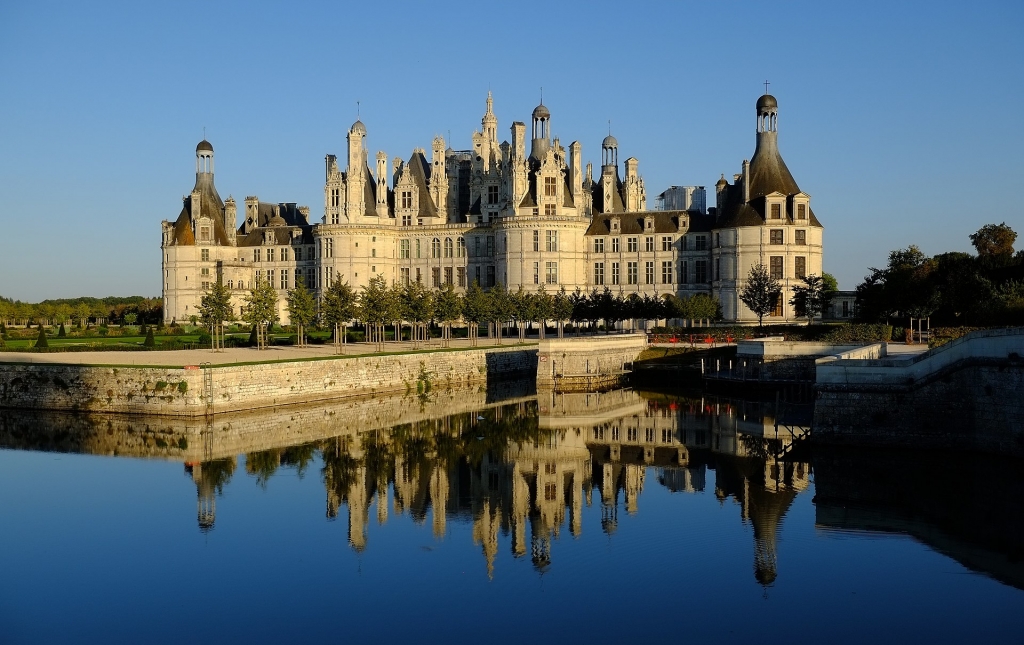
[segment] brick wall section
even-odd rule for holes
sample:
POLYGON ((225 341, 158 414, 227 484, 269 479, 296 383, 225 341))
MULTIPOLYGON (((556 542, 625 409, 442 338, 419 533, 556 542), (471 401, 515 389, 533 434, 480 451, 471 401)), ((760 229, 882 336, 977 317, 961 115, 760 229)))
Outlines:
MULTIPOLYGON (((537 351, 532 348, 490 348, 467 350, 381 356, 344 357, 327 360, 212 367, 214 412, 229 412, 382 393, 403 392, 416 393, 427 388, 447 388, 536 371, 537 351)), ((106 367, 42 364, 14 364, 0 368, 0 407, 27 409, 64 410, 191 417, 202 416, 206 413, 202 370, 163 368, 106 367)))

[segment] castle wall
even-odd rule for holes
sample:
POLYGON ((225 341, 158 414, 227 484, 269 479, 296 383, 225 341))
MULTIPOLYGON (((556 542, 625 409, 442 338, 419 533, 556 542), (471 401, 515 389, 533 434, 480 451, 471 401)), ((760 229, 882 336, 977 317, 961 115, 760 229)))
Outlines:
MULTIPOLYGON (((338 399, 346 397, 395 392, 421 393, 436 388, 481 383, 508 375, 533 372, 536 368, 536 349, 490 348, 393 355, 341 357, 321 360, 212 367, 212 411, 217 413, 338 399)), ((208 413, 203 370, 196 368, 83 366, 47 364, 13 364, 0 371, 0 407, 196 417, 208 413)))

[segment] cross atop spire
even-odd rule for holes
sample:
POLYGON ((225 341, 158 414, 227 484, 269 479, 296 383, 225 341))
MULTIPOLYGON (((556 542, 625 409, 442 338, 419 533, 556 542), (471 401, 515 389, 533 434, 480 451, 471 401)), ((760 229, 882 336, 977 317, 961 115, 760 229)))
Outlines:
POLYGON ((769 86, 770 84, 768 80, 767 80, 764 82, 765 86, 765 94, 768 94, 769 92, 769 86))

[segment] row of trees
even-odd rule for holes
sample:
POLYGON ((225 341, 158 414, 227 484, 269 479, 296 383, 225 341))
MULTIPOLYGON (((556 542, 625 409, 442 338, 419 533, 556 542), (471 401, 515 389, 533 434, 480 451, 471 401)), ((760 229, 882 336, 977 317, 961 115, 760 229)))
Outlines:
MULTIPOLYGON (((767 267, 762 264, 756 264, 749 272, 747 281, 738 297, 758 318, 758 325, 763 327, 763 317, 773 312, 779 305, 783 296, 783 288, 781 282, 771 276, 767 267)), ((806 317, 809 325, 819 315, 827 309, 837 290, 837 282, 833 276, 824 272, 822 276, 811 274, 801 279, 803 283, 792 287, 792 294, 789 301, 798 317, 806 317)))
POLYGON ((999 325, 1024 324, 1024 251, 1014 253, 1013 247, 1017 234, 1005 223, 988 224, 969 237, 977 253, 950 252, 928 257, 915 245, 892 251, 884 268, 872 268, 857 289, 858 317, 868 321, 882 321, 890 318, 911 317, 930 317, 936 325, 999 325))
POLYGON ((37 324, 52 326, 75 324, 83 327, 91 322, 96 323, 106 322, 120 324, 135 324, 127 322, 126 317, 131 316, 140 323, 158 323, 162 318, 162 299, 137 296, 96 298, 88 297, 69 299, 44 300, 38 303, 28 303, 0 296, 0 322, 10 325, 37 324))
MULTIPOLYGON (((601 320, 608 330, 621 321, 676 319, 711 320, 721 317, 719 302, 705 293, 684 299, 668 293, 661 297, 613 294, 609 288, 586 293, 579 289, 569 294, 565 288, 550 294, 542 284, 536 291, 528 291, 521 287, 513 293, 500 283, 485 292, 476 282, 462 295, 450 284, 432 290, 417 282, 407 284, 387 283, 383 276, 377 276, 357 292, 339 274, 325 290, 319 302, 301 281, 287 294, 286 307, 300 345, 305 343, 306 330, 312 327, 325 327, 332 330, 336 342, 344 342, 347 326, 357 320, 365 325, 366 340, 382 345, 388 328, 393 326, 396 338, 401 338, 404 329, 409 328, 409 337, 415 344, 427 339, 431 322, 440 325, 442 343, 450 341, 454 323, 467 323, 469 338, 475 343, 480 325, 487 323, 500 342, 506 328, 513 327, 521 341, 533 325, 537 325, 542 338, 548 322, 553 322, 559 336, 563 336, 565 323, 571 321, 579 329, 584 323, 594 329, 601 320)), ((265 347, 267 328, 277 321, 278 296, 272 285, 260 281, 245 297, 240 319, 255 328, 258 347, 265 347)), ((211 328, 215 348, 223 344, 223 323, 234 319, 230 292, 221 284, 214 284, 202 299, 200 311, 203 324, 211 328)))

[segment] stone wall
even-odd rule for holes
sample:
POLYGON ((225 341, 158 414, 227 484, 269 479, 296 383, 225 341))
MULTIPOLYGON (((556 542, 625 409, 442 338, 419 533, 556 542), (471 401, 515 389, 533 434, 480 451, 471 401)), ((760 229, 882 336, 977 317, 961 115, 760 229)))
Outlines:
POLYGON ((899 360, 891 358, 839 360, 822 359, 817 366, 817 398, 814 417, 814 440, 820 443, 977 450, 1024 456, 1024 329, 978 331, 947 345, 908 359, 899 360))
POLYGON ((546 339, 539 342, 536 373, 538 388, 563 388, 567 385, 594 386, 615 382, 631 369, 633 362, 647 346, 646 334, 615 334, 606 336, 591 336, 578 338, 546 339))
MULTIPOLYGON (((384 393, 402 392, 416 394, 440 388, 451 388, 518 374, 529 374, 536 370, 536 350, 512 347, 368 356, 341 357, 321 360, 210 367, 212 379, 212 412, 219 413, 384 393)), ((184 368, 78 366, 51 364, 12 364, 0 371, 0 407, 25 409, 68 410, 114 413, 195 417, 207 414, 207 393, 204 387, 204 370, 184 368)))

